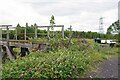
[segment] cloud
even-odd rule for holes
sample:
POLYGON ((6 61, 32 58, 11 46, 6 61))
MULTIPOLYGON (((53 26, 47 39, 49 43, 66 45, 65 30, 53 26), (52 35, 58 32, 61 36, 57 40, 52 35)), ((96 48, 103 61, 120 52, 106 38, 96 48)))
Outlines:
MULTIPOLYGON (((78 1, 80 0, 76 1, 72 1, 74 0, 67 2, 66 1, 66 0, 65 1, 51 2, 41 2, 43 1, 35 2, 30 2, 32 3, 28 2, 28 3, 32 5, 33 9, 37 9, 36 10, 39 14, 46 15, 44 16, 51 14, 55 14, 57 16, 65 16, 74 15, 78 15, 82 14, 80 13, 84 11, 91 12, 95 12, 99 13, 97 12, 101 13, 107 10, 112 9, 117 7, 113 5, 117 5, 115 4, 114 4, 111 2, 101 2, 98 0, 99 1, 87 2, 82 1, 84 0, 78 1)), ((85 0, 87 1, 89 0, 85 0)))
POLYGON ((109 25, 113 22, 117 20, 117 6, 119 0, 75 0, 54 0, 1 0, 0 7, 0 20, 0 24, 11 24, 15 26, 18 23, 20 23, 23 27, 27 21, 30 24, 36 23, 39 25, 49 25, 49 21, 52 14, 53 15, 55 16, 55 20, 56 24, 61 24, 65 25, 65 28, 67 28, 71 25, 73 25, 73 29, 76 30, 87 30, 98 31, 99 25, 99 18, 101 17, 105 17, 104 20, 104 25, 105 31, 109 25))
POLYGON ((2 22, 0 22, 2 24, 13 24, 22 23, 31 22, 29 23, 37 21, 39 17, 38 13, 34 12, 34 11, 31 7, 30 5, 23 4, 18 2, 14 0, 10 0, 12 1, 8 3, 8 0, 3 0, 1 4, 0 4, 2 8, 0 12, 0 17, 2 20, 2 22))

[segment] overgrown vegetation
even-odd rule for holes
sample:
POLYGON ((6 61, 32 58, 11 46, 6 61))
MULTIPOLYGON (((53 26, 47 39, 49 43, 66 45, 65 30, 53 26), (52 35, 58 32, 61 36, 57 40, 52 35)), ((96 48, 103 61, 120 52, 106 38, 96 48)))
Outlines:
POLYGON ((23 79, 32 78, 68 78, 76 78, 80 77, 93 66, 94 63, 103 59, 105 59, 110 55, 115 55, 117 52, 117 48, 110 48, 109 45, 100 45, 96 43, 93 42, 93 40, 76 39, 72 39, 70 44, 69 45, 65 44, 68 42, 64 41, 59 41, 60 43, 55 45, 56 41, 54 41, 55 43, 50 42, 54 46, 58 45, 58 46, 62 45, 63 46, 58 48, 60 49, 55 49, 53 46, 53 49, 48 52, 33 52, 29 55, 21 58, 19 58, 13 61, 7 62, 6 64, 2 64, 2 77, 5 78, 25 78, 23 79))

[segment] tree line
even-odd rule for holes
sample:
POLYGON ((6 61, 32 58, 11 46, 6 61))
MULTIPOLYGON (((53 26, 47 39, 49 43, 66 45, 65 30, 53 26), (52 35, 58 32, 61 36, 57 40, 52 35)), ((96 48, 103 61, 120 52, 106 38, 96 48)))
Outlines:
POLYGON ((105 34, 109 35, 113 35, 114 33, 115 38, 119 40, 120 43, 120 27, 119 20, 118 20, 114 22, 107 28, 107 33, 105 34))

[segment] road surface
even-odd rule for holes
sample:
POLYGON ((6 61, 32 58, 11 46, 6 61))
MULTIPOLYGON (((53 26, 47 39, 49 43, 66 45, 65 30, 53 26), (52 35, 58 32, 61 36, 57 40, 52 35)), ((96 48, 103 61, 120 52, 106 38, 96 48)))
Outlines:
POLYGON ((118 67, 119 69, 120 67, 120 61, 117 60, 120 60, 120 57, 119 58, 114 56, 115 57, 108 58, 110 59, 105 60, 99 64, 96 71, 92 72, 91 72, 85 76, 88 78, 116 78, 120 77, 120 75, 117 73, 120 72, 120 69, 118 71, 118 67))

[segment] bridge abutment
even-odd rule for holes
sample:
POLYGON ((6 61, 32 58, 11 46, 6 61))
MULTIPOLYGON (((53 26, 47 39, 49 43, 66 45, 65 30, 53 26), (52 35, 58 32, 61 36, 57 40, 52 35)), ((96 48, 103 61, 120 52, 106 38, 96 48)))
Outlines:
POLYGON ((10 58, 8 59, 12 60, 16 59, 16 57, 13 50, 14 46, 8 46, 4 45, 6 46, 2 46, 2 51, 3 49, 2 56, 2 62, 4 62, 6 58, 10 58))

